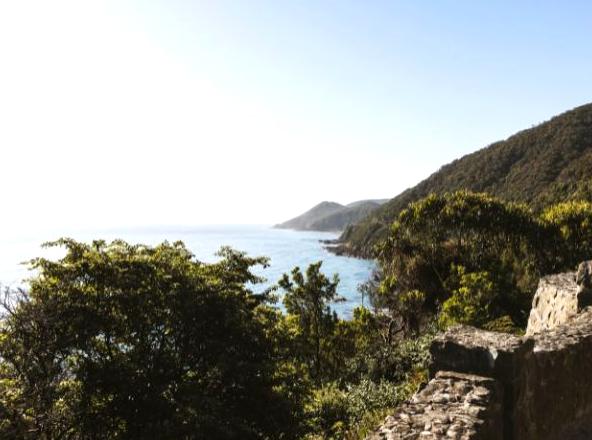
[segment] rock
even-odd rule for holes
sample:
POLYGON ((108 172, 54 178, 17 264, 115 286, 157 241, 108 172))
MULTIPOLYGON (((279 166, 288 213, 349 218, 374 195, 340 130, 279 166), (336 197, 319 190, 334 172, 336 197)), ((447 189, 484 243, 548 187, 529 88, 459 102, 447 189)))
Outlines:
POLYGON ((578 309, 581 310, 586 307, 592 305, 592 260, 589 260, 580 264, 576 273, 576 282, 578 286, 578 309))
POLYGON ((592 287, 592 260, 591 260, 580 263, 576 273, 576 283, 580 286, 584 288, 591 289, 592 287))

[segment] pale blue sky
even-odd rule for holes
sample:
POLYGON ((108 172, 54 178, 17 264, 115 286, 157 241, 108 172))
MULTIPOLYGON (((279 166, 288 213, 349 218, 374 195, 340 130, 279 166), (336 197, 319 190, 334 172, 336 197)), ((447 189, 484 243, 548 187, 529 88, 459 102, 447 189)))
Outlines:
POLYGON ((34 1, 4 2, 0 7, 0 125, 3 204, 24 215, 6 221, 9 229, 38 227, 37 212, 44 212, 44 223, 60 227, 218 223, 274 223, 293 216, 324 199, 345 203, 362 198, 391 197, 423 179, 445 163, 592 99, 592 2, 505 1, 183 1, 34 1))

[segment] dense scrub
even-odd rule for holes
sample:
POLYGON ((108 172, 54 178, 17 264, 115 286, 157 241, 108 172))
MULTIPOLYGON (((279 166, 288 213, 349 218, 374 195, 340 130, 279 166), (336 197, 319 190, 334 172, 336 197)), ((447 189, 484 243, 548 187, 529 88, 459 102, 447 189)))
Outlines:
POLYGON ((413 334, 421 331, 424 321, 436 317, 443 328, 457 322, 493 329, 517 329, 525 327, 533 293, 540 277, 546 274, 574 268, 577 263, 592 256, 592 204, 585 202, 566 202, 549 207, 539 217, 524 205, 507 203, 488 195, 461 191, 440 196, 433 194, 405 208, 393 224, 387 239, 378 246, 377 253, 382 271, 382 282, 374 299, 389 309, 392 317, 404 332, 413 334))

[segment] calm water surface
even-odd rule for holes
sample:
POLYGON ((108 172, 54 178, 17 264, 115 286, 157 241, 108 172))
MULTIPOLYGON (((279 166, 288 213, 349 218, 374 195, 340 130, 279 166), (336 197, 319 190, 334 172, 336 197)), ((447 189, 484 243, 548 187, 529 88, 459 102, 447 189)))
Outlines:
MULTIPOLYGON (((268 256, 271 260, 268 269, 257 268, 255 272, 267 278, 267 283, 257 286, 254 290, 259 291, 276 283, 283 273, 290 272, 295 265, 304 269, 311 263, 323 260, 322 271, 328 275, 339 274, 340 280, 339 293, 347 301, 332 305, 341 316, 348 317, 353 309, 362 302, 357 286, 367 280, 375 266, 374 262, 333 255, 324 249, 319 240, 336 238, 337 234, 320 232, 281 230, 273 229, 267 226, 201 226, 199 227, 167 227, 135 229, 100 230, 78 232, 67 235, 81 241, 88 241, 99 238, 109 240, 120 238, 132 243, 140 243, 153 245, 168 239, 170 243, 181 239, 200 261, 213 262, 217 260, 215 253, 222 246, 227 245, 247 253, 252 256, 268 256)), ((30 275, 25 265, 19 263, 38 256, 59 256, 59 252, 42 250, 39 244, 65 235, 54 233, 44 233, 35 236, 17 237, 10 238, 0 237, 0 282, 5 285, 17 286, 30 275)))

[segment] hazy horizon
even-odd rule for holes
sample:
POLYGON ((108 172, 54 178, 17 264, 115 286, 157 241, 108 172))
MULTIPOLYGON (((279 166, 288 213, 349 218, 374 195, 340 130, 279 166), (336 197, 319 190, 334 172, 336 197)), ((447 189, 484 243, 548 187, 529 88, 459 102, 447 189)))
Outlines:
POLYGON ((357 200, 390 198, 436 171, 443 164, 584 103, 592 101, 591 3, 583 2, 499 2, 487 4, 468 1, 420 2, 390 2, 164 1, 7 1, 0 5, 0 122, 0 151, 3 218, 1 235, 46 229, 143 227, 212 224, 276 224, 300 214, 323 200, 349 203, 357 200))

